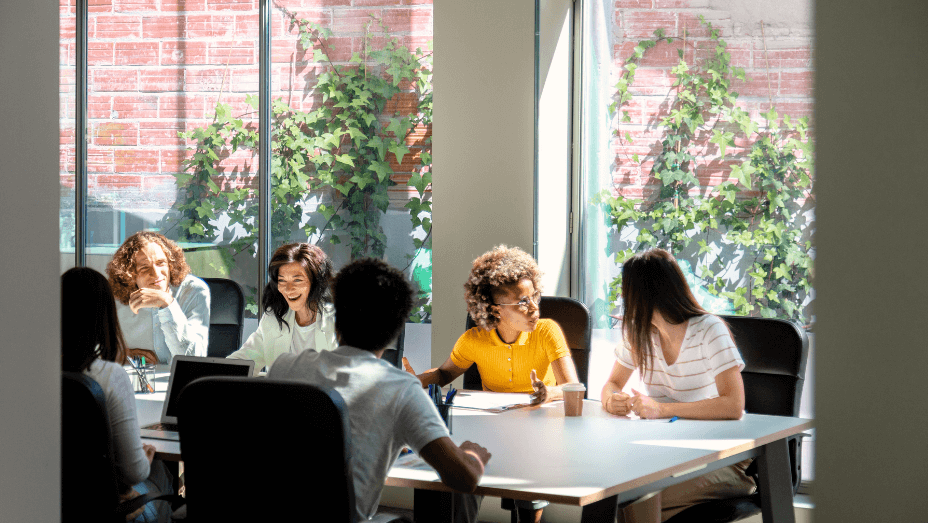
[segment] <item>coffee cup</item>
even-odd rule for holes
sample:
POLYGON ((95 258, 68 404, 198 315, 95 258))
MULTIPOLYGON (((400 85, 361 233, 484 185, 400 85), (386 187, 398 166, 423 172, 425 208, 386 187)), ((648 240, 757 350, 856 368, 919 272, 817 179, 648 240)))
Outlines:
POLYGON ((582 416, 583 397, 587 387, 581 383, 569 383, 562 386, 564 401, 565 416, 582 416))

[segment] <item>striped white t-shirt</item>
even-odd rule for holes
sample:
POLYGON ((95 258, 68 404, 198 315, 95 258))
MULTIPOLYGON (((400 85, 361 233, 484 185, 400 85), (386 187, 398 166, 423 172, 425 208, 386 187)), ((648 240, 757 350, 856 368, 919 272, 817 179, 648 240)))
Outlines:
MULTIPOLYGON (((690 318, 677 360, 673 365, 667 365, 662 352, 659 338, 656 334, 652 336, 654 353, 653 368, 642 380, 649 396, 659 402, 692 402, 719 397, 715 377, 720 373, 737 365, 739 372, 744 369, 744 363, 724 321, 713 315, 704 315, 690 318)), ((622 365, 632 370, 636 369, 632 355, 623 341, 615 349, 617 361, 622 365)))

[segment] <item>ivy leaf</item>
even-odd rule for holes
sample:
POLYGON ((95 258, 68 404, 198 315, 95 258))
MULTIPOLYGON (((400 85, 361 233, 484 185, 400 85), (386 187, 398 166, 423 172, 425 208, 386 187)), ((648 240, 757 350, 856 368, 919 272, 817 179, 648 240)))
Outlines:
POLYGON ((350 154, 335 155, 336 161, 337 161, 350 167, 354 167, 354 160, 350 154))
POLYGON ((393 172, 390 166, 390 164, 384 161, 375 161, 370 163, 369 169, 375 173, 377 178, 381 182, 386 181, 393 172))
POLYGON ((410 152, 410 150, 405 144, 399 143, 393 143, 388 146, 388 150, 394 154, 397 159, 397 163, 401 165, 404 156, 410 152))

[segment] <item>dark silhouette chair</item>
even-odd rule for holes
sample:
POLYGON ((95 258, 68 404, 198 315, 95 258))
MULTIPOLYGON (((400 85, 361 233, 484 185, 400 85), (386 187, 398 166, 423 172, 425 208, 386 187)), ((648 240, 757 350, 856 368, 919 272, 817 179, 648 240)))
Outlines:
MULTIPOLYGON (((195 380, 182 390, 178 400, 178 425, 185 471, 188 516, 193 521, 251 522, 256 521, 314 521, 311 511, 318 510, 326 521, 356 523, 354 488, 351 461, 351 433, 346 405, 340 395, 330 388, 283 380, 229 377, 208 377, 195 380), (235 500, 228 495, 238 485, 247 485, 247 496, 235 500), (291 441, 295 436, 300 440, 298 446, 291 441)), ((378 514, 377 522, 406 521, 387 514, 378 514)))
POLYGON ((382 359, 389 362, 394 366, 402 370, 403 370, 402 359, 404 354, 405 324, 394 343, 384 351, 382 359))
MULTIPOLYGON (((584 385, 588 385, 589 358, 591 342, 591 319, 589 311, 584 304, 574 299, 565 297, 542 296, 540 306, 540 317, 555 320, 560 326, 565 336, 579 379, 584 385)), ((464 372, 464 389, 482 390, 482 380, 476 365, 472 365, 464 372)), ((466 320, 465 329, 469 329, 477 326, 468 313, 466 320)))
POLYGON ((62 376, 61 489, 61 522, 80 522, 91 521, 124 523, 126 516, 149 502, 160 500, 172 503, 172 509, 178 508, 185 501, 179 496, 145 494, 125 502, 119 502, 118 495, 127 487, 120 484, 115 472, 110 425, 106 408, 103 390, 96 381, 81 373, 63 372, 62 376))
POLYGON ((218 357, 226 357, 241 346, 243 332, 245 299, 242 287, 235 281, 223 278, 202 278, 209 288, 211 297, 210 308, 209 337, 207 351, 207 356, 218 357))
MULTIPOLYGON (((588 388, 589 356, 591 348, 591 335, 592 325, 589 311, 583 303, 567 297, 542 296, 539 306, 540 317, 555 320, 560 326, 563 332, 580 380, 588 388)), ((542 509, 550 503, 544 501, 522 502, 518 508, 514 499, 503 498, 501 502, 501 508, 510 511, 512 523, 519 521, 518 510, 535 510, 542 509)), ((464 389, 482 389, 482 380, 476 365, 472 365, 464 372, 464 389)), ((477 326, 468 313, 465 325, 466 330, 477 326)), ((584 396, 588 396, 588 389, 584 396)))
MULTIPOLYGON (((741 374, 745 391, 745 408, 748 413, 788 416, 798 416, 808 354, 808 338, 804 329, 792 321, 764 318, 732 316, 721 316, 728 324, 745 365, 741 374)), ((761 511, 760 494, 708 502, 690 507, 669 519, 667 523, 707 522, 712 523, 728 523, 752 516, 761 511)), ((797 492, 801 479, 801 465, 802 435, 797 435, 788 439, 793 495, 797 492)), ((747 472, 756 475, 756 467, 753 463, 747 472)))

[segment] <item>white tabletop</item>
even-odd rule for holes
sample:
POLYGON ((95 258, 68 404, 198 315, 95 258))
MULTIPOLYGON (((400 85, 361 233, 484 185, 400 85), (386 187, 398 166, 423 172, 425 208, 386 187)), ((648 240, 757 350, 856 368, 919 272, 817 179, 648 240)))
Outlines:
MULTIPOLYGON (((568 418, 563 415, 563 402, 553 402, 538 408, 527 408, 496 414, 460 409, 453 409, 452 438, 458 445, 466 439, 485 446, 492 455, 478 489, 479 494, 520 499, 542 499, 557 503, 582 506, 619 493, 645 486, 672 476, 682 475, 710 464, 811 428, 813 421, 795 418, 747 414, 737 421, 657 420, 641 420, 607 414, 597 401, 585 400, 582 417, 568 418)), ((388 485, 446 491, 436 473, 420 462, 417 466, 393 466, 387 480, 388 485)))

